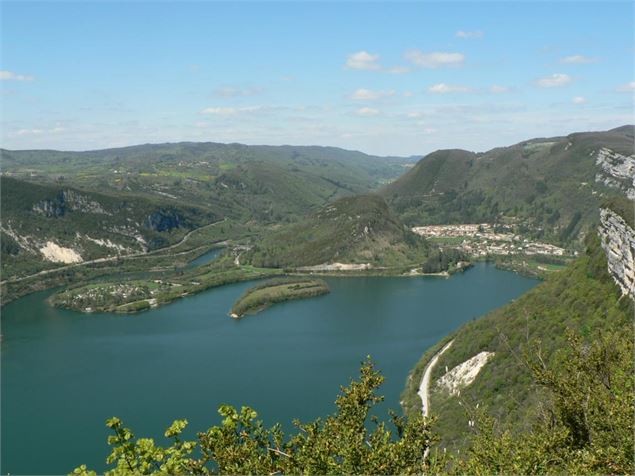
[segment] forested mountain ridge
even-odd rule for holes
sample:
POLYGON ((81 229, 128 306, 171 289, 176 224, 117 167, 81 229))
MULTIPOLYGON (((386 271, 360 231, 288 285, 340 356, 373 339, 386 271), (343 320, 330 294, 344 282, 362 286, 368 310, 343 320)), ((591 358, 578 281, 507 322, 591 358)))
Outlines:
POLYGON ((409 225, 418 225, 448 223, 496 223, 504 219, 520 222, 527 234, 553 242, 566 243, 576 240, 589 226, 599 220, 599 204, 604 198, 626 194, 635 198, 635 157, 633 153, 633 126, 629 125, 603 132, 576 133, 561 137, 528 140, 512 146, 496 148, 481 154, 457 149, 436 151, 426 156, 404 175, 384 188, 382 193, 398 215, 409 225))
POLYGON ((231 144, 182 142, 184 143, 149 144, 120 148, 80 152, 38 150, 28 151, 1 150, 3 174, 35 181, 47 181, 63 179, 71 185, 85 189, 104 191, 124 191, 200 204, 219 210, 225 215, 243 220, 255 220, 265 223, 279 223, 296 219, 332 200, 345 196, 368 192, 398 177, 416 158, 380 157, 333 147, 303 146, 251 146, 240 144, 231 144))

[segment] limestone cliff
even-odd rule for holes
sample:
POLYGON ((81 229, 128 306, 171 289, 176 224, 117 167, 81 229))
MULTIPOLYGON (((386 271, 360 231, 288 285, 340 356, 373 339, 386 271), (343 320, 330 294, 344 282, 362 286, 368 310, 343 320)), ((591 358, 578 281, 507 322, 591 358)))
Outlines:
POLYGON ((627 294, 633 299, 635 299, 635 232, 620 215, 607 208, 601 208, 600 212, 601 224, 598 230, 601 238, 601 244, 606 254, 608 263, 608 268, 611 275, 621 289, 623 294, 627 294))

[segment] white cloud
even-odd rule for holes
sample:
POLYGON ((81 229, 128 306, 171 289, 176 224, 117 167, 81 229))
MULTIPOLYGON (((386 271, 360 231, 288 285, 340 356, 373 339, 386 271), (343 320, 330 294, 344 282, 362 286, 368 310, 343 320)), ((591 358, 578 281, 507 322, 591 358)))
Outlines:
POLYGON ((538 86, 545 88, 560 87, 566 85, 570 83, 572 79, 569 75, 560 73, 555 73, 548 77, 542 78, 537 81, 538 86))
POLYGON ((561 64, 562 63, 575 64, 585 64, 592 63, 598 61, 594 58, 589 57, 582 55, 570 55, 572 56, 567 56, 560 59, 561 64))
POLYGON ((365 100, 367 101, 380 99, 386 97, 395 96, 395 90, 380 91, 382 90, 371 90, 363 88, 360 88, 350 95, 350 98, 354 100, 365 100))
POLYGON ((376 109, 368 107, 364 107, 357 110, 356 113, 359 116, 365 117, 369 117, 379 115, 380 111, 376 109))
POLYGON ((216 90, 216 94, 223 97, 239 97, 252 96, 258 94, 262 92, 262 88, 252 87, 254 88, 239 88, 228 86, 216 90))
POLYGON ((202 114, 207 114, 225 116, 230 116, 242 113, 255 112, 264 109, 260 106, 251 106, 249 107, 243 107, 239 108, 229 107, 208 107, 199 112, 202 114))
POLYGON ((372 54, 365 51, 359 51, 348 56, 346 63, 346 68, 357 70, 376 71, 391 74, 402 74, 410 72, 410 68, 406 66, 401 66, 385 67, 380 64, 379 59, 379 55, 372 54))
POLYGON ((466 93, 470 91, 470 88, 465 86, 459 85, 452 85, 444 83, 440 83, 432 85, 428 88, 428 92, 437 94, 456 93, 466 93))
POLYGON ((407 117, 410 118, 414 119, 422 117, 424 115, 420 112, 415 111, 407 114, 407 117))
POLYGON ((377 70, 381 69, 379 62, 379 55, 374 55, 369 53, 365 51, 359 51, 348 56, 346 63, 346 67, 350 69, 361 70, 377 70))
POLYGON ((489 89, 491 93, 493 93, 497 94, 509 92, 509 88, 505 86, 496 85, 492 85, 489 89))
POLYGON ((617 87, 617 91, 622 92, 631 92, 635 91, 635 81, 631 81, 631 82, 621 85, 617 87))
POLYGON ((466 39, 479 39, 483 38, 484 34, 482 31, 466 31, 460 30, 456 32, 455 36, 459 38, 466 39))
POLYGON ((4 80, 27 81, 31 81, 35 79, 33 76, 27 75, 18 74, 10 71, 3 70, 1 71, 0 72, 0 80, 4 80))
POLYGON ((582 104, 586 103, 586 98, 585 98, 581 96, 576 96, 572 98, 572 102, 575 104, 582 104))
POLYGON ((23 128, 16 131, 11 134, 13 136, 24 137, 33 136, 37 136, 55 134, 59 134, 63 132, 67 131, 67 129, 58 124, 56 126, 44 129, 40 128, 23 128))
POLYGON ((425 53, 417 49, 406 51, 405 56, 407 60, 420 67, 434 69, 446 66, 459 66, 463 64, 465 57, 462 53, 448 52, 435 52, 425 53))

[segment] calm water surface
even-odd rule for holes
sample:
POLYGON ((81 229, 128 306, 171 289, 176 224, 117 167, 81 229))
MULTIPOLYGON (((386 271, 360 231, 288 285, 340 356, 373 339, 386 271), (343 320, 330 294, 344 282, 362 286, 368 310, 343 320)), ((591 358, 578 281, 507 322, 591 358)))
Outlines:
POLYGON ((216 259, 225 249, 220 247, 219 248, 215 248, 199 256, 193 260, 186 265, 186 269, 191 269, 208 263, 216 259))
POLYGON ((268 425, 279 420, 287 425, 296 417, 306 421, 332 412, 339 387, 356 375, 361 361, 370 353, 387 379, 382 390, 387 400, 378 413, 383 417, 387 408, 399 409, 399 397, 409 370, 426 349, 463 323, 519 296, 538 282, 481 263, 464 274, 449 278, 328 278, 332 293, 322 297, 278 305, 237 322, 226 315, 235 300, 251 283, 242 283, 215 289, 176 302, 170 305, 137 315, 83 314, 49 307, 44 300, 51 291, 31 295, 10 304, 2 310, 1 389, 1 472, 16 474, 65 474, 84 462, 97 471, 104 470, 107 453, 105 419, 117 415, 138 435, 153 436, 163 444, 162 431, 176 418, 188 418, 192 434, 220 421, 216 408, 222 403, 253 406, 268 425))

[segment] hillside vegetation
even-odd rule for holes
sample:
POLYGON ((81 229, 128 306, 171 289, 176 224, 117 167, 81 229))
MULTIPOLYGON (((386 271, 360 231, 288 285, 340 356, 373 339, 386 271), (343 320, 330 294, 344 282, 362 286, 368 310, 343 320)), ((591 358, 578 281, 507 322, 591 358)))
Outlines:
POLYGON ((537 421, 541 405, 545 402, 546 394, 541 386, 535 385, 531 370, 525 363, 524 355, 537 356, 552 369, 557 363, 557 351, 567 346, 567 331, 573 331, 580 335, 585 345, 598 340, 611 331, 627 336, 628 340, 633 340, 633 300, 623 296, 607 271, 607 260, 594 233, 587 239, 587 252, 565 270, 552 275, 545 281, 515 301, 481 318, 466 324, 426 353, 411 373, 403 397, 404 409, 409 416, 421 412, 421 402, 417 393, 423 370, 430 359, 447 341, 454 339, 453 345, 440 358, 431 378, 431 406, 433 414, 438 415, 437 428, 444 447, 465 448, 470 432, 469 422, 477 408, 488 412, 501 426, 511 428, 514 433, 530 430, 537 421), (496 353, 482 369, 474 382, 460 390, 460 394, 452 394, 434 383, 448 371, 483 351, 496 353))
POLYGON ((82 190, 58 183, 37 184, 2 176, 0 180, 2 221, 1 226, 1 255, 3 279, 20 274, 28 274, 50 267, 55 267, 61 264, 85 261, 103 257, 146 252, 165 247, 182 239, 187 232, 218 220, 220 216, 215 212, 200 206, 180 204, 157 197, 149 198, 127 193, 108 194, 82 190))
POLYGON ((633 145, 633 126, 625 126, 605 132, 576 133, 563 137, 535 139, 481 153, 475 153, 463 150, 442 150, 429 154, 407 173, 383 189, 382 194, 400 217, 409 225, 452 223, 494 223, 513 220, 521 223, 523 234, 557 243, 567 243, 576 240, 587 231, 589 226, 598 221, 598 204, 605 198, 626 193, 635 197, 633 145))
POLYGON ((255 245, 253 249, 244 255, 245 260, 257 266, 270 267, 295 267, 312 266, 333 263, 368 264, 374 267, 400 266, 422 262, 427 255, 429 248, 425 240, 411 232, 390 210, 382 197, 375 195, 359 195, 354 197, 340 199, 329 204, 306 219, 294 224, 281 227, 267 235, 255 245))

